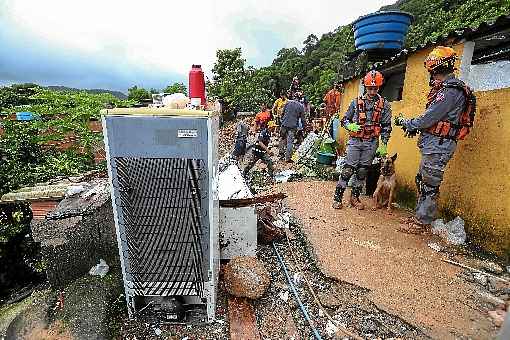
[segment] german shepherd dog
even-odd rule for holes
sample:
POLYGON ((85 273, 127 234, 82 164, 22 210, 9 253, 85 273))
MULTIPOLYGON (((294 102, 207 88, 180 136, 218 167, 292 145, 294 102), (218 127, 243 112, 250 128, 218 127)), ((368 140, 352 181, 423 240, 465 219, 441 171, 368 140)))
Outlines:
POLYGON ((392 156, 387 156, 381 160, 381 174, 378 180, 376 189, 373 195, 373 199, 374 205, 372 209, 375 210, 387 207, 387 211, 391 213, 392 206, 392 202, 394 197, 394 193, 396 185, 396 181, 395 168, 394 163, 397 157, 397 153, 392 156))

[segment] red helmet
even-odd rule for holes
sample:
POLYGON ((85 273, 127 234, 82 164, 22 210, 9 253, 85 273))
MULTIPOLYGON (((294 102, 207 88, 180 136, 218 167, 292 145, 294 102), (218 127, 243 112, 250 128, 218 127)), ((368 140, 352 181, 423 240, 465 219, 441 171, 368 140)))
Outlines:
POLYGON ((368 72, 364 78, 363 82, 365 87, 366 86, 375 86, 379 87, 382 86, 384 79, 383 75, 378 71, 373 70, 369 72, 368 72))

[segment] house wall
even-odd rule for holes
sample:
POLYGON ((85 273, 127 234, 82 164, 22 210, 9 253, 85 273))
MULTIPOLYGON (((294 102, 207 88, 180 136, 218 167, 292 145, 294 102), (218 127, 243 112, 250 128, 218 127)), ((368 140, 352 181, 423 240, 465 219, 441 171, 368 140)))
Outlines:
MULTIPOLYGON (((466 222, 466 227, 472 241, 486 249, 510 259, 510 125, 508 121, 510 117, 510 87, 496 90, 476 92, 477 100, 477 112, 473 130, 466 140, 460 141, 454 157, 448 165, 443 183, 441 187, 440 206, 443 212, 461 216, 466 222)), ((407 117, 414 117, 423 112, 429 87, 429 76, 423 65, 423 61, 431 49, 425 49, 408 56, 403 97, 401 101, 391 103, 393 116, 402 113, 407 117)), ((415 191, 414 181, 420 158, 415 139, 405 138, 401 129, 395 126, 387 149, 390 154, 398 153, 396 168, 399 186, 415 191)), ((342 107, 345 113, 348 104, 358 93, 348 89, 359 86, 359 78, 345 84, 346 90, 342 107)), ((462 57, 463 44, 459 44, 453 47, 462 57)), ((343 131, 341 140, 345 142, 345 135, 343 131)))

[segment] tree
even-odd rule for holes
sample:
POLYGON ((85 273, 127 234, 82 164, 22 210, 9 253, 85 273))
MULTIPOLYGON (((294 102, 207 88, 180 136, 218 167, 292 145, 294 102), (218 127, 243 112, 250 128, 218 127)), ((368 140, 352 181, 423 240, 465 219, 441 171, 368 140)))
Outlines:
POLYGON ((186 95, 187 95, 187 87, 181 82, 175 82, 171 85, 168 85, 164 90, 165 93, 173 94, 174 93, 182 93, 186 95))
POLYGON ((151 97, 150 93, 145 89, 143 88, 138 88, 136 85, 128 89, 128 100, 132 100, 138 102, 139 102, 145 99, 150 99, 151 97))
POLYGON ((245 67, 245 59, 242 58, 242 52, 240 48, 233 49, 217 50, 217 59, 212 70, 213 74, 213 81, 207 81, 208 95, 213 98, 220 99, 226 104, 226 112, 235 108, 241 111, 253 111, 259 109, 261 103, 270 103, 273 97, 271 89, 274 85, 274 81, 270 75, 271 68, 256 69, 252 67, 245 67))

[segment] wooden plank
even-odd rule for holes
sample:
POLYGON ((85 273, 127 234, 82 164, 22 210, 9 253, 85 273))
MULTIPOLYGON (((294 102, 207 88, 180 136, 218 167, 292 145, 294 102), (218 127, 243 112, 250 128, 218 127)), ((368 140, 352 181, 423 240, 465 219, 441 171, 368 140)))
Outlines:
POLYGON ((230 338, 232 340, 260 340, 260 334, 258 330, 254 309, 249 299, 230 296, 228 300, 228 312, 229 316, 230 338))
POLYGON ((247 206, 259 203, 273 202, 279 200, 286 199, 287 195, 283 193, 278 193, 276 194, 272 194, 264 196, 260 196, 252 198, 241 199, 221 200, 219 202, 221 207, 240 207, 247 206))

